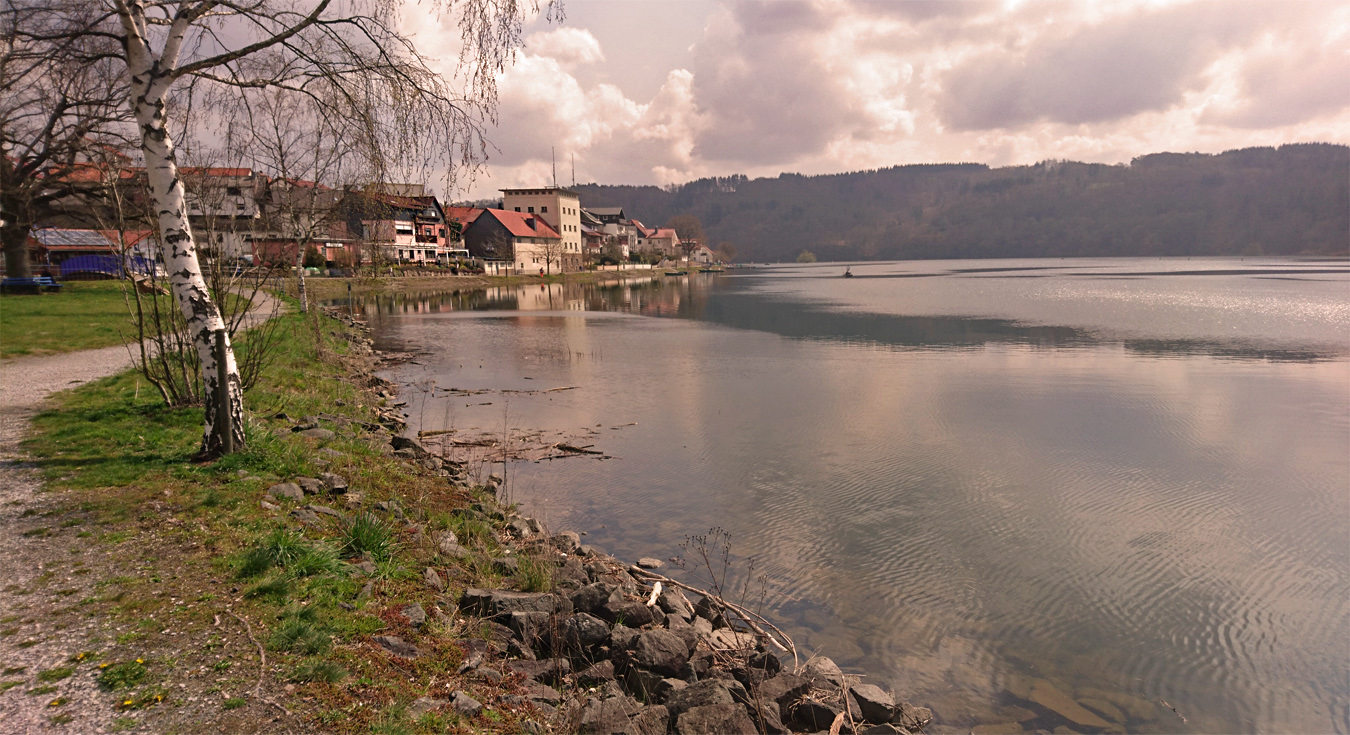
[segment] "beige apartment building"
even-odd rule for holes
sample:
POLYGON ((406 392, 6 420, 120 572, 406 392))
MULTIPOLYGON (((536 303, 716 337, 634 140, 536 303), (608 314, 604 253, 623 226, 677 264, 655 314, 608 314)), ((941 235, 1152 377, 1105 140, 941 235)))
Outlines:
POLYGON ((561 270, 566 271, 576 271, 582 268, 583 238, 581 224, 579 194, 557 186, 544 188, 502 189, 502 209, 537 216, 554 229, 562 239, 561 270))

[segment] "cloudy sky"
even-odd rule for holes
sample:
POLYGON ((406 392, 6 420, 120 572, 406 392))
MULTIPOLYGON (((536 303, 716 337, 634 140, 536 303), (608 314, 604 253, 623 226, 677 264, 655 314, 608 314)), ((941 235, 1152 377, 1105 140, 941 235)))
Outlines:
MULTIPOLYGON (((1218 152, 1238 147, 1308 141, 1350 142, 1350 1, 1136 0, 1061 1, 1003 0, 567 0, 562 24, 539 18, 526 28, 525 50, 500 80, 501 105, 489 175, 478 179, 467 196, 491 196, 497 188, 551 182, 550 147, 557 149, 559 184, 571 184, 573 156, 577 183, 668 184, 714 175, 773 176, 785 171, 813 174, 931 162, 973 161, 1005 166, 1056 158, 1115 163, 1158 150, 1218 152)), ((436 26, 418 32, 418 44, 436 51, 436 26)))

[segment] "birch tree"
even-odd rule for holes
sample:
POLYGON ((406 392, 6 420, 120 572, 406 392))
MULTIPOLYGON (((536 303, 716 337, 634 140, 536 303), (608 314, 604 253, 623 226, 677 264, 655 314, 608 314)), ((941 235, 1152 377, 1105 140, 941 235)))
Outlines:
MULTIPOLYGON (((456 13, 462 40, 459 70, 453 81, 436 72, 401 29, 398 0, 8 0, 29 3, 38 17, 14 32, 19 43, 69 44, 81 39, 112 40, 126 72, 127 106, 137 127, 149 191, 173 295, 188 324, 205 378, 205 424, 201 456, 215 456, 227 445, 227 433, 235 447, 243 447, 242 388, 228 339, 224 351, 226 390, 220 391, 214 337, 226 326, 203 278, 176 160, 170 109, 177 93, 192 101, 196 89, 279 90, 311 99, 327 116, 353 120, 365 161, 374 171, 442 170, 450 187, 459 173, 474 171, 485 159, 484 125, 496 121, 496 76, 515 56, 524 19, 538 7, 519 0, 435 0, 418 7, 426 14, 456 13), (218 395, 227 392, 229 426, 218 425, 218 395)), ((547 11, 550 17, 561 8, 552 0, 547 11)))

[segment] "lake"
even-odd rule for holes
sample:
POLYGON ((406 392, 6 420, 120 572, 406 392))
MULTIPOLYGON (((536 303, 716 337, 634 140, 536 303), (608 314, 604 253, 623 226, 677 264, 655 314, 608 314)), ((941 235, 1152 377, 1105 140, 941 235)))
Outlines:
POLYGON ((541 446, 561 438, 605 455, 507 464, 512 499, 556 529, 586 531, 585 540, 623 558, 680 556, 686 537, 724 528, 734 556, 727 586, 764 605, 806 652, 819 652, 936 714, 932 733, 1006 722, 1005 729, 1170 732, 1350 732, 1350 268, 1345 261, 1247 258, 900 262, 852 264, 853 279, 841 278, 844 264, 782 265, 606 285, 543 285, 361 301, 380 348, 416 349, 418 360, 390 371, 409 401, 410 429, 446 430, 541 446))

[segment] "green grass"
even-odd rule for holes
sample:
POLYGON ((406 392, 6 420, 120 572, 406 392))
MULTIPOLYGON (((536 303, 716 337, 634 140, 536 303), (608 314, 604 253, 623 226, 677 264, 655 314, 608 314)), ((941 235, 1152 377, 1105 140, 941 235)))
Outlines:
POLYGON ((101 671, 96 679, 100 687, 107 691, 115 691, 134 687, 144 679, 147 673, 146 667, 139 661, 130 661, 121 663, 109 665, 101 671))
POLYGON ((393 554, 395 543, 392 529, 374 514, 367 512, 354 515, 343 524, 340 554, 351 556, 358 556, 367 553, 376 561, 385 561, 393 554))
MULTIPOLYGON (((369 420, 370 397, 336 362, 315 360, 313 324, 294 314, 281 317, 284 334, 276 361, 244 398, 252 416, 246 449, 208 464, 191 462, 201 440, 202 408, 166 408, 134 374, 119 375, 56 395, 51 409, 35 418, 33 437, 25 445, 48 480, 48 489, 69 499, 67 508, 43 524, 58 535, 80 531, 71 520, 81 519, 98 554, 136 562, 135 574, 97 578, 86 611, 118 625, 111 639, 123 649, 107 651, 99 661, 98 684, 115 691, 120 713, 168 704, 174 656, 159 633, 172 615, 181 641, 196 635, 212 653, 204 663, 218 676, 245 675, 240 663, 213 651, 221 645, 212 614, 223 603, 251 622, 278 679, 295 683, 287 703, 317 719, 321 712, 345 712, 329 729, 336 732, 407 731, 406 704, 418 696, 440 692, 461 655, 432 636, 420 642, 436 651, 408 670, 357 654, 358 644, 377 632, 397 632, 402 620, 394 611, 408 601, 430 602, 418 572, 433 562, 434 548, 405 538, 404 530, 381 515, 356 512, 344 523, 327 522, 320 528, 297 528, 290 518, 264 510, 258 502, 269 483, 320 473, 316 443, 285 431, 289 424, 268 418, 274 414, 343 413, 358 421, 369 420), (366 554, 377 562, 374 576, 355 575, 345 559, 366 554), (169 604, 161 594, 212 605, 169 604), (138 655, 156 663, 150 668, 129 662, 138 655), (377 582, 372 594, 360 594, 371 579, 377 582)), ((496 547, 493 524, 464 515, 466 506, 480 496, 435 477, 405 471, 368 437, 351 430, 327 444, 343 453, 331 467, 363 492, 365 507, 379 500, 400 499, 414 522, 454 530, 464 543, 488 550, 496 547)), ((460 565, 455 585, 476 584, 492 574, 490 560, 475 558, 460 565)), ((346 347, 330 335, 344 331, 339 324, 324 322, 331 353, 346 347)), ((533 569, 543 585, 548 569, 533 569)))
POLYGON ((41 682, 52 682, 61 680, 70 676, 74 673, 74 667, 59 667, 51 669, 45 670, 37 674, 37 680, 41 682))
POLYGON ((122 344, 122 332, 130 334, 133 328, 122 294, 122 281, 67 281, 61 292, 38 295, 0 295, 0 358, 59 353, 122 344))

